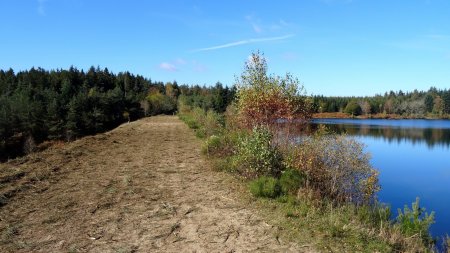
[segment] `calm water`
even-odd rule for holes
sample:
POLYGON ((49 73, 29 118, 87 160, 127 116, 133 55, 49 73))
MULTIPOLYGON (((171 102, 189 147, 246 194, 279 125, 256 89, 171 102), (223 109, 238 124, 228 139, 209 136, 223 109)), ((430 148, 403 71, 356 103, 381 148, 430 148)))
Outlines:
POLYGON ((435 211, 436 223, 431 226, 431 233, 435 236, 450 235, 450 120, 387 120, 369 119, 365 120, 349 119, 315 119, 314 124, 326 124, 328 128, 338 133, 347 133, 349 136, 353 136, 367 145, 367 149, 372 155, 372 165, 380 171, 380 182, 382 189, 379 193, 380 200, 391 205, 393 213, 397 215, 397 208, 402 208, 406 203, 410 206, 416 197, 420 197, 420 204, 426 208, 428 212, 435 211))

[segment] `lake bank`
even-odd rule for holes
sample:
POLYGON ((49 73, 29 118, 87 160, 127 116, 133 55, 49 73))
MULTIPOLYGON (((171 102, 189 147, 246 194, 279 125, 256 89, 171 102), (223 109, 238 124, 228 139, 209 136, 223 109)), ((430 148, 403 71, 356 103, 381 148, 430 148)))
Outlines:
MULTIPOLYGON (((361 179, 369 162, 360 144, 348 138, 337 135, 313 135, 301 145, 294 147, 288 143, 283 147, 266 143, 272 138, 257 128, 247 131, 236 127, 233 116, 216 114, 211 111, 206 112, 199 108, 185 108, 178 114, 182 120, 193 129, 198 137, 204 140, 203 150, 217 170, 230 172, 248 184, 248 189, 256 199, 259 207, 269 219, 289 233, 292 240, 299 240, 306 245, 316 245, 318 250, 340 252, 428 252, 433 245, 428 239, 428 222, 420 218, 415 221, 420 227, 416 227, 411 230, 404 230, 408 223, 396 219, 405 213, 410 218, 408 209, 402 210, 403 214, 396 215, 396 211, 375 202, 358 205, 349 200, 340 202, 321 194, 312 184, 308 185, 288 176, 295 170, 301 173, 309 168, 311 173, 322 170, 323 173, 309 174, 309 182, 313 183, 316 174, 325 180, 320 185, 323 194, 327 189, 326 175, 335 172, 336 165, 346 171, 339 175, 353 175, 347 171, 355 169, 361 179), (272 176, 268 173, 255 177, 248 173, 253 169, 270 164, 269 169, 278 168, 274 159, 280 159, 282 155, 284 169, 279 176, 272 176), (296 188, 292 191, 284 190, 287 182, 296 188), (321 166, 322 161, 328 161, 325 167, 321 166), (289 152, 289 147, 295 149, 295 153, 289 152), (296 162, 303 163, 298 167, 294 167, 296 162), (308 166, 300 161, 304 161, 313 166, 308 166), (251 167, 255 164, 263 164, 258 167, 251 167)), ((377 174, 361 184, 366 185, 375 182, 373 186, 364 191, 364 196, 373 196, 369 190, 377 188, 377 174)), ((353 188, 346 193, 357 194, 358 188, 353 188)), ((342 181, 336 182, 340 190, 345 185, 342 181)), ((356 197, 354 201, 358 200, 357 195, 351 195, 356 197)))
POLYGON ((431 226, 431 231, 434 236, 444 236, 450 233, 450 223, 448 215, 450 211, 450 191, 448 187, 450 183, 450 168, 447 161, 450 154, 450 120, 412 120, 354 119, 315 119, 312 124, 324 124, 332 131, 339 134, 344 133, 366 144, 366 150, 372 154, 372 163, 380 172, 380 178, 381 190, 378 195, 382 202, 389 203, 394 211, 414 201, 416 197, 420 198, 423 206, 427 208, 427 212, 436 211, 436 223, 431 226))
POLYGON ((382 113, 374 114, 362 115, 354 116, 350 114, 341 112, 336 112, 330 113, 326 112, 328 113, 315 113, 311 116, 315 119, 324 119, 328 118, 341 119, 450 119, 450 116, 440 116, 442 117, 436 116, 405 116, 397 114, 386 114, 382 113))

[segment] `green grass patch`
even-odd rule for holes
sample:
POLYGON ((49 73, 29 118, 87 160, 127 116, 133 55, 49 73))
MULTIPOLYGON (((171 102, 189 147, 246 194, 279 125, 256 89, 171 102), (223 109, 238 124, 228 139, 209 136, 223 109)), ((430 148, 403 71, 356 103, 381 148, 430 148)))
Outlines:
POLYGON ((251 193, 256 197, 274 198, 278 197, 282 193, 280 184, 279 183, 278 179, 271 177, 262 176, 250 182, 249 187, 251 193))

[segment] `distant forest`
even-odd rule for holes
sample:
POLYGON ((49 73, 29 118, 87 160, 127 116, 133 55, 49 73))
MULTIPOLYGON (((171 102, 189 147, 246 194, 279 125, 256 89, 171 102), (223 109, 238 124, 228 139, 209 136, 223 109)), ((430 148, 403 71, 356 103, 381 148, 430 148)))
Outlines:
MULTIPOLYGON (((12 70, 0 70, 0 161, 33 151, 41 142, 59 140, 69 141, 80 137, 110 130, 122 123, 157 114, 174 114, 177 110, 178 100, 183 100, 183 104, 223 113, 234 98, 236 88, 224 86, 219 82, 214 85, 205 86, 180 84, 175 81, 166 83, 154 81, 128 72, 112 73, 106 68, 92 67, 86 72, 72 67, 67 70, 45 70, 41 68, 34 68, 16 73, 12 70)), ((450 113, 450 90, 440 90, 431 87, 428 91, 398 92, 391 92, 370 97, 334 97, 312 96, 314 112, 341 112, 353 115, 394 114, 406 117, 431 117, 438 118, 447 117, 450 113)))
POLYGON ((420 91, 414 90, 413 92, 393 91, 387 92, 383 95, 378 95, 370 97, 335 97, 313 96, 314 111, 318 113, 327 112, 341 112, 351 114, 355 116, 361 115, 382 114, 396 114, 404 117, 419 118, 427 117, 438 118, 445 117, 450 114, 450 90, 439 90, 433 87, 426 91, 420 91))
POLYGON ((107 68, 103 69, 92 67, 86 72, 72 67, 67 70, 45 70, 41 68, 34 68, 16 73, 11 69, 5 71, 0 69, 0 160, 4 160, 33 151, 40 143, 50 140, 73 140, 82 136, 94 134, 112 129, 122 123, 146 116, 161 114, 172 114, 177 111, 177 99, 182 98, 189 104, 202 107, 206 110, 212 109, 217 111, 223 112, 234 96, 234 90, 219 84, 208 87, 196 85, 179 85, 175 82, 170 83, 154 82, 142 76, 130 74, 129 72, 111 73, 107 68))

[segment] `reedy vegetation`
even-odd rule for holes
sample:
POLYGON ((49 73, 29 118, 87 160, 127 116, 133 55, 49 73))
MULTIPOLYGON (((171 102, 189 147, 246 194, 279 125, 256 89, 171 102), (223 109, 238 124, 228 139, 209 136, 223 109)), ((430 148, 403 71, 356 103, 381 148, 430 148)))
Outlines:
POLYGON ((376 193, 380 188, 378 182, 378 172, 369 164, 369 155, 363 151, 363 145, 353 139, 320 131, 314 135, 293 138, 290 130, 284 127, 290 123, 306 123, 311 115, 311 103, 309 98, 302 94, 303 87, 298 88, 299 82, 288 75, 284 78, 267 75, 267 65, 262 55, 257 53, 252 56, 252 61, 247 63, 241 78, 237 80, 236 100, 227 109, 223 116, 210 111, 206 112, 181 101, 179 115, 190 127, 196 129, 197 135, 206 139, 202 151, 214 161, 217 168, 235 173, 249 181, 249 191, 257 198, 257 203, 263 206, 263 210, 271 210, 267 215, 280 225, 286 228, 298 240, 309 235, 305 242, 313 243, 324 249, 346 251, 384 252, 388 251, 425 252, 432 250, 433 242, 428 230, 433 221, 433 214, 427 215, 416 200, 411 209, 407 208, 392 221, 390 208, 377 202, 376 193))

